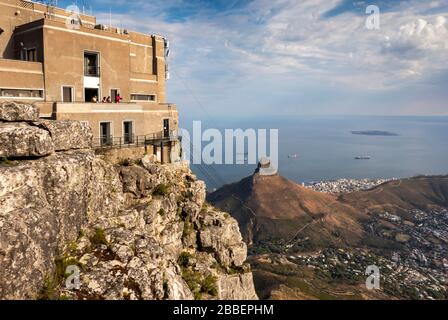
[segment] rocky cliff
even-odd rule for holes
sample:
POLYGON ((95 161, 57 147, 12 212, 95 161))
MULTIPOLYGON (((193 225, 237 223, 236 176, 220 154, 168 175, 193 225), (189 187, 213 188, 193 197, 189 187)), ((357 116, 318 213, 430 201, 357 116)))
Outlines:
POLYGON ((109 164, 91 150, 92 135, 89 128, 78 122, 38 120, 38 112, 33 106, 16 103, 1 103, 0 108, 0 265, 0 299, 7 299, 229 299, 257 299, 250 270, 246 262, 246 246, 243 241, 236 221, 227 214, 212 207, 205 202, 205 185, 194 176, 186 164, 159 165, 149 155, 137 163, 125 161, 120 165, 109 164), (79 287, 76 276, 79 270, 79 287))

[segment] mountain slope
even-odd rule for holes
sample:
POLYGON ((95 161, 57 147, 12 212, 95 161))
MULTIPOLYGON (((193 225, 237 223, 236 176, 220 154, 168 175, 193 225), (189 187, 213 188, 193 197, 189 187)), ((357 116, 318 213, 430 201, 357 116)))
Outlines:
POLYGON ((338 195, 320 193, 300 186, 280 176, 261 176, 256 173, 238 182, 225 186, 208 196, 208 200, 216 206, 230 213, 238 220, 243 237, 249 246, 251 255, 249 261, 253 269, 255 285, 259 297, 263 299, 444 299, 448 298, 446 271, 448 267, 448 177, 420 177, 389 182, 367 191, 338 195), (381 273, 381 291, 366 290, 364 270, 371 265, 379 266, 381 273))
POLYGON ((373 189, 368 191, 359 192, 343 195, 338 200, 360 209, 367 210, 375 206, 380 206, 394 208, 398 211, 408 209, 424 209, 433 206, 439 206, 448 207, 448 176, 435 176, 429 177, 425 176, 388 182, 373 189))
POLYGON ((262 176, 257 173, 239 182, 226 186, 208 196, 209 201, 217 206, 230 212, 239 222, 245 241, 251 244, 263 241, 276 241, 287 242, 292 241, 299 235, 311 238, 315 244, 319 243, 323 244, 344 243, 353 244, 360 241, 362 234, 362 228, 357 221, 360 217, 353 208, 339 202, 336 196, 313 191, 301 186, 278 175, 272 176, 262 176))

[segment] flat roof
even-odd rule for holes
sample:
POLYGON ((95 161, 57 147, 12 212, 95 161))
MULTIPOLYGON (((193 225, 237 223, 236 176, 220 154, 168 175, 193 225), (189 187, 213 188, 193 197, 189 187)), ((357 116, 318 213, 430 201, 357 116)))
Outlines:
MULTIPOLYGON (((97 19, 95 15, 91 15, 83 13, 79 13, 79 17, 81 18, 81 22, 83 22, 82 28, 89 30, 99 30, 106 33, 111 34, 115 34, 121 36, 127 36, 131 35, 138 36, 151 37, 166 38, 163 36, 155 33, 149 34, 132 30, 125 28, 119 28, 113 25, 101 24, 97 23, 97 19), (123 33, 127 31, 127 34, 123 33)), ((19 0, 25 2, 30 3, 40 7, 37 11, 47 13, 47 5, 37 2, 29 0, 19 0)), ((71 11, 55 6, 51 8, 53 8, 61 13, 66 14, 68 18, 72 13, 71 11)), ((39 20, 47 19, 53 21, 58 21, 46 16, 45 18, 39 20)), ((30 24, 28 23, 18 27, 28 26, 30 24)), ((36 7, 32 9, 28 8, 27 9, 36 11, 36 7)), ((65 17, 58 16, 59 20, 60 19, 65 17)), ((21 7, 18 3, 17 1, 17 7, 21 7)), ((55 12, 56 15, 59 12, 55 12)), ((33 21, 29 23, 36 22, 33 21)))
POLYGON ((86 33, 90 35, 95 35, 104 37, 108 37, 112 40, 116 39, 124 41, 128 41, 130 43, 141 44, 149 46, 152 46, 152 39, 153 35, 148 35, 140 33, 136 33, 129 30, 126 34, 124 31, 126 29, 121 29, 113 28, 104 30, 90 26, 82 25, 77 29, 69 29, 64 22, 47 18, 42 18, 16 27, 15 32, 17 34, 29 32, 36 30, 45 28, 47 25, 49 29, 50 28, 61 29, 61 31, 68 31, 73 32, 86 33))
MULTIPOLYGON (((20 1, 27 2, 28 2, 43 8, 46 9, 47 7, 47 5, 43 4, 44 3, 28 0, 22 0, 20 1)), ((68 14, 71 14, 71 11, 69 11, 63 8, 56 6, 51 6, 54 8, 58 10, 60 10, 68 14)), ((83 12, 84 13, 80 13, 80 16, 88 17, 96 19, 97 18, 93 15, 87 14, 83 12)))

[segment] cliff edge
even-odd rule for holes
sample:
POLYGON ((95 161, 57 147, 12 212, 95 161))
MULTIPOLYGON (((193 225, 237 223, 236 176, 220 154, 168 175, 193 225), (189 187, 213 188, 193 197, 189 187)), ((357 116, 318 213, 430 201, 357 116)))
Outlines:
POLYGON ((197 180, 185 163, 166 165, 157 164, 150 155, 137 162, 123 161, 119 166, 106 162, 91 149, 92 135, 90 128, 79 122, 39 120, 37 110, 31 105, 10 102, 0 103, 0 299, 257 299, 250 269, 246 263, 247 251, 235 219, 205 203, 205 183, 197 180))

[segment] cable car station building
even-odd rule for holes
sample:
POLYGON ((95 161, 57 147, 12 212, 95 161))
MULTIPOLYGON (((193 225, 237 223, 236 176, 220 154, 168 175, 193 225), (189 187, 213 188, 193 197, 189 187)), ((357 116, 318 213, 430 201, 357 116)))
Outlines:
POLYGON ((35 103, 40 109, 41 117, 62 120, 75 120, 88 122, 93 131, 95 144, 99 146, 107 146, 119 144, 138 144, 143 140, 152 142, 154 152, 167 163, 177 157, 173 152, 178 149, 177 133, 178 123, 178 113, 175 105, 166 102, 166 82, 168 75, 166 59, 169 50, 167 40, 157 35, 147 35, 109 26, 97 24, 95 16, 76 13, 30 1, 18 0, 0 0, 0 100, 26 101, 35 103), (108 101, 103 103, 103 97, 108 101))

